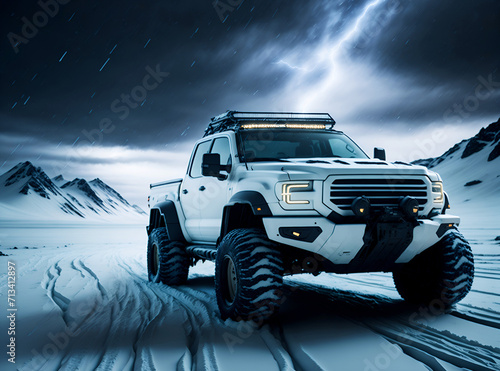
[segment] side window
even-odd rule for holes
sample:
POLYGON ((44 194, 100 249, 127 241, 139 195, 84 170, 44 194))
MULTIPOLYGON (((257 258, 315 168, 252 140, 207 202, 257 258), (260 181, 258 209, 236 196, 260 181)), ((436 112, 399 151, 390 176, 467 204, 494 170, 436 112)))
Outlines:
POLYGON ((199 144, 196 149, 189 175, 194 178, 201 177, 202 175, 202 164, 203 154, 208 153, 209 151, 211 142, 210 141, 206 141, 199 144))
POLYGON ((232 163, 232 159, 231 156, 229 139, 226 137, 223 137, 215 139, 214 143, 210 152, 212 153, 216 153, 220 154, 221 161, 221 165, 228 165, 232 163))

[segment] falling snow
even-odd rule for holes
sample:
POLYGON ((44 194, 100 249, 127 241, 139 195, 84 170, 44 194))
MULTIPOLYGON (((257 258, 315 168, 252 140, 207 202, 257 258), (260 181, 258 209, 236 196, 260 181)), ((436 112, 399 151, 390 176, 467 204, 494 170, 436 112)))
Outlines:
POLYGON ((191 34, 190 38, 193 38, 198 31, 199 31, 199 28, 196 28, 196 29, 192 35, 191 34))
POLYGON ((67 52, 66 50, 59 60, 60 63, 66 55, 67 53, 67 52))
POLYGON ((109 61, 110 59, 110 58, 108 58, 104 64, 102 66, 99 71, 100 73, 109 61))

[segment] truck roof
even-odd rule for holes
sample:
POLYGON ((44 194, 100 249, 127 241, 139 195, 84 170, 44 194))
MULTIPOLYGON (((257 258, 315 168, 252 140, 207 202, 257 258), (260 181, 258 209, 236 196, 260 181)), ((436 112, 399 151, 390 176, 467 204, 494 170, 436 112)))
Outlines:
POLYGON ((241 129, 252 129, 263 128, 267 129, 274 128, 289 128, 306 129, 327 130, 332 131, 336 121, 327 113, 303 113, 281 112, 252 112, 226 111, 228 112, 212 118, 205 132, 204 137, 213 134, 226 131, 237 131, 241 129))

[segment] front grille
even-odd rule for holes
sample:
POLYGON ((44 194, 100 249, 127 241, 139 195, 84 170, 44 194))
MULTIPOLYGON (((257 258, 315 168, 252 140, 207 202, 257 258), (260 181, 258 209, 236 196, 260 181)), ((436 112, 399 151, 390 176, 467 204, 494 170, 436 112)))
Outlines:
POLYGON ((353 200, 358 197, 364 196, 370 200, 372 207, 376 209, 386 207, 397 206, 402 198, 409 196, 415 198, 419 202, 420 210, 424 210, 424 205, 427 203, 428 187, 426 183, 423 179, 375 178, 363 179, 337 179, 332 182, 330 189, 330 201, 341 210, 350 210, 353 200))

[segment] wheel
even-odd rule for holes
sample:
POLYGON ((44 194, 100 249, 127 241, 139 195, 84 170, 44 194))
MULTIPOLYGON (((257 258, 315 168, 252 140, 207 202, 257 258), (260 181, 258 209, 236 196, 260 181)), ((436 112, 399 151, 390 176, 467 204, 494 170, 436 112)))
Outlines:
POLYGON ((189 260, 183 243, 178 241, 169 241, 165 228, 157 228, 153 230, 148 239, 147 258, 148 275, 149 281, 158 283, 160 282, 169 285, 183 285, 187 280, 189 265, 189 260))
POLYGON ((216 262, 215 281, 217 302, 223 319, 230 318, 234 320, 252 320, 256 322, 262 322, 268 319, 278 310, 283 298, 282 286, 283 282, 283 262, 280 253, 277 249, 275 244, 268 239, 264 231, 257 229, 238 229, 230 232, 224 237, 218 248, 216 262))
POLYGON ((445 308, 449 308, 464 298, 471 289, 474 275, 474 268, 473 255, 469 243, 455 228, 446 233, 440 241, 430 248, 420 254, 397 270, 393 272, 394 282, 399 293, 406 301, 418 304, 428 304, 436 301, 445 308))

